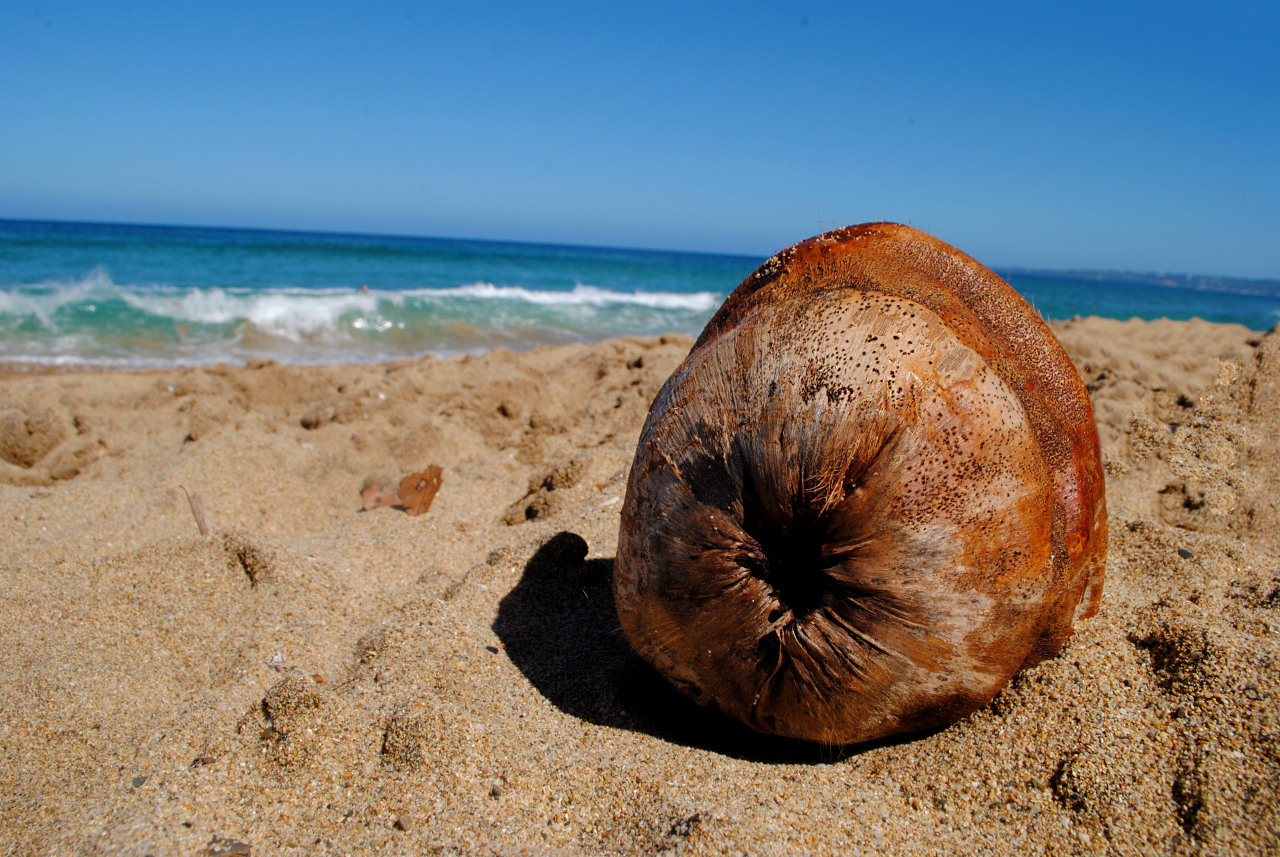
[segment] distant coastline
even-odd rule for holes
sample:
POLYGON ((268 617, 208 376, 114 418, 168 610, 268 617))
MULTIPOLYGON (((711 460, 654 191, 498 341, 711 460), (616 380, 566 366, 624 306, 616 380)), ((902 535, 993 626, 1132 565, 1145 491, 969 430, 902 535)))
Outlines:
POLYGON ((1016 267, 992 268, 1003 277, 1052 278, 1070 279, 1088 282, 1133 284, 1146 286, 1265 295, 1280 295, 1280 279, 1251 279, 1193 274, 1089 270, 1051 270, 1016 267))

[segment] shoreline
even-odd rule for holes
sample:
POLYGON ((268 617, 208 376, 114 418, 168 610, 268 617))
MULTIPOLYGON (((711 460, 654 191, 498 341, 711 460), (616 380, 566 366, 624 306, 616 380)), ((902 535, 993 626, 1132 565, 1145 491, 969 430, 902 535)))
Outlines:
MULTIPOLYGON (((502 350, 520 354, 537 349, 583 345, 591 346, 627 336, 590 341, 528 343, 524 345, 497 344, 490 347, 426 353, 419 355, 405 354, 373 359, 329 361, 323 359, 302 361, 282 360, 262 354, 251 354, 241 357, 203 362, 126 366, 91 362, 44 362, 0 358, 0 378, 28 376, 117 372, 129 374, 183 371, 224 367, 233 369, 248 368, 266 363, 303 367, 371 366, 425 359, 444 359, 467 356, 475 357, 494 350, 502 350)), ((1125 325, 1162 324, 1208 325, 1245 331, 1248 339, 1258 339, 1280 326, 1280 321, 1263 331, 1238 324, 1208 321, 1199 317, 1184 319, 1144 319, 1134 316, 1127 319, 1116 319, 1108 317, 1075 315, 1068 318, 1044 322, 1055 332, 1082 323, 1098 323, 1125 325)), ((664 334, 634 334, 634 336, 681 337, 691 335, 669 332, 664 334)))
POLYGON ((935 733, 850 748, 809 748, 748 735, 678 697, 631 655, 617 629, 609 586, 621 501, 635 443, 652 397, 694 342, 691 336, 656 336, 375 364, 214 366, 178 369, 0 372, 0 540, 6 545, 0 605, 0 850, 196 855, 227 839, 252 845, 252 853, 652 853, 1103 853, 1263 853, 1280 845, 1280 759, 1274 751, 1280 693, 1280 619, 1274 618, 1280 549, 1279 470, 1269 450, 1280 427, 1280 333, 1210 323, 1087 318, 1051 323, 1092 393, 1106 463, 1112 538, 1102 609, 1057 656, 1020 675, 988 708, 935 733), (434 463, 445 471, 430 512, 414 518, 395 508, 360 510, 365 478, 395 479, 434 463), (183 489, 201 494, 212 535, 201 537, 183 489))

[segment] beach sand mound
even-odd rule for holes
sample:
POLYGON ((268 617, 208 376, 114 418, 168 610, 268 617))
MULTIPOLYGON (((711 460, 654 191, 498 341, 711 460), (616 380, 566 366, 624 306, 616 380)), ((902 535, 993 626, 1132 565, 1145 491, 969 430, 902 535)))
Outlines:
POLYGON ((1058 656, 1020 675, 990 706, 940 732, 838 750, 755 736, 685 701, 628 649, 612 605, 610 579, 626 473, 649 401, 692 343, 678 336, 367 366, 288 367, 257 360, 250 368, 10 377, 0 382, 0 567, 5 595, 0 604, 0 849, 8 853, 218 854, 435 853, 1106 853, 1272 853, 1280 847, 1280 510, 1280 467, 1271 453, 1280 423, 1280 335, 1199 323, 1077 320, 1055 326, 1093 394, 1106 459, 1112 538, 1103 606, 1058 656), (434 463, 443 466, 443 484, 428 514, 413 518, 394 508, 360 511, 365 478, 396 479, 434 463), (183 489, 200 494, 212 532, 199 536, 183 489))

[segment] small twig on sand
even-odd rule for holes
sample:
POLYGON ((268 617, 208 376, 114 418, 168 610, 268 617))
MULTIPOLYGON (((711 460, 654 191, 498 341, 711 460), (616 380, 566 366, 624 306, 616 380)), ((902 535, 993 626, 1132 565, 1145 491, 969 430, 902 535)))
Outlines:
POLYGON ((210 532, 205 513, 202 499, 199 493, 188 492, 185 486, 180 486, 186 495, 201 536, 208 536, 210 532))

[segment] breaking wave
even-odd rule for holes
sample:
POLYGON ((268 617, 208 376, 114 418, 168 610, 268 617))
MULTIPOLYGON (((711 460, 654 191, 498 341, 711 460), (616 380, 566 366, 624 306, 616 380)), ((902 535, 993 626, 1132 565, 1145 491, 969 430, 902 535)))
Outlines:
POLYGON ((116 283, 101 266, 76 279, 0 286, 0 359, 53 363, 76 362, 147 366, 218 362, 259 355, 291 362, 345 362, 378 360, 427 353, 444 354, 498 347, 520 348, 575 341, 596 341, 613 336, 673 332, 696 334, 724 296, 711 292, 617 291, 580 283, 566 290, 546 290, 478 281, 453 287, 405 289, 189 287, 116 283))

